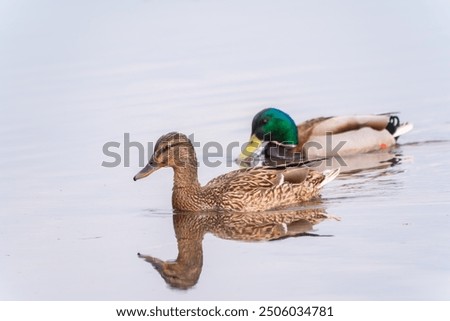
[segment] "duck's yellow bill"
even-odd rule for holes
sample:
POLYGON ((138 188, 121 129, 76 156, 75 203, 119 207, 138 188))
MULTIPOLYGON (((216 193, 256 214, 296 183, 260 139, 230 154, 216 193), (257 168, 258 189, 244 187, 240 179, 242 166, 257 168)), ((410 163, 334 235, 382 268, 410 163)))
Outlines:
POLYGON ((255 157, 259 156, 262 150, 263 144, 263 142, 254 135, 250 136, 250 140, 246 145, 239 156, 239 160, 244 161, 249 159, 255 157))

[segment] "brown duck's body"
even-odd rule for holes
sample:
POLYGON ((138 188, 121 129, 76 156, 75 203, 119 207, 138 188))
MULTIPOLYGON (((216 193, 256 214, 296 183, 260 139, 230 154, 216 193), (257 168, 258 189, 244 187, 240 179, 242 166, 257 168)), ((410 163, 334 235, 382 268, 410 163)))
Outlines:
POLYGON ((320 188, 338 175, 339 169, 325 173, 321 173, 308 168, 264 167, 237 170, 217 177, 202 187, 198 181, 197 170, 197 162, 194 149, 191 143, 185 135, 177 133, 170 133, 161 137, 155 145, 155 151, 148 165, 135 176, 135 180, 147 176, 154 171, 163 167, 172 167, 174 171, 174 184, 172 198, 172 205, 175 210, 182 211, 206 211, 210 210, 221 211, 255 212, 288 207, 310 200, 318 196, 320 188))
POLYGON ((319 195, 321 184, 327 177, 323 174, 307 168, 297 168, 279 169, 267 167, 254 168, 237 170, 218 177, 201 187, 198 181, 192 181, 194 171, 196 176, 196 168, 187 169, 192 173, 181 175, 175 174, 172 202, 173 208, 177 210, 198 211, 214 210, 250 212, 281 208, 308 201, 319 195))

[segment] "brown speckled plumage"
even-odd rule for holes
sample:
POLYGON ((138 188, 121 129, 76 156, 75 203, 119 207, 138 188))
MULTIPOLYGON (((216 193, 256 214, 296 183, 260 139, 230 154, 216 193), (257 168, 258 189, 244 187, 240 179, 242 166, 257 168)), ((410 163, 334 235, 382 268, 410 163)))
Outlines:
POLYGON ((320 188, 337 175, 338 170, 327 174, 321 173, 308 168, 283 168, 261 167, 236 170, 213 179, 203 187, 199 184, 197 174, 197 162, 194 149, 188 138, 183 134, 172 132, 161 137, 156 144, 154 153, 148 165, 139 173, 135 176, 135 180, 147 176, 154 171, 162 167, 172 167, 174 171, 174 184, 172 198, 173 209, 181 211, 206 211, 210 210, 242 212, 254 212, 287 207, 310 200, 319 195, 320 188))

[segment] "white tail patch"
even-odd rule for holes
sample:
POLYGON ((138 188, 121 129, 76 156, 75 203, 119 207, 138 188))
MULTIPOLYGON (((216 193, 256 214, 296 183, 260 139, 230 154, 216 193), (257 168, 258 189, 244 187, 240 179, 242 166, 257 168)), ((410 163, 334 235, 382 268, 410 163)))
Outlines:
POLYGON ((401 124, 396 130, 393 135, 394 137, 398 137, 412 130, 414 126, 413 125, 412 123, 403 123, 405 124, 401 124))
POLYGON ((340 167, 332 170, 326 170, 322 173, 325 177, 325 179, 317 186, 320 188, 332 181, 339 175, 340 171, 340 167))
POLYGON ((278 184, 278 186, 282 186, 280 185, 284 184, 284 176, 282 173, 280 176, 280 180, 278 184))

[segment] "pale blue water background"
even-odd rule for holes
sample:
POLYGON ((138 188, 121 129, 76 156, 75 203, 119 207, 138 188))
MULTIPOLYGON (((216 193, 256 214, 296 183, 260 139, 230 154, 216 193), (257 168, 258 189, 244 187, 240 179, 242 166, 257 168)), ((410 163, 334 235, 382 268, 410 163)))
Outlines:
MULTIPOLYGON (((4 1, 0 3, 0 299, 8 300, 450 300, 450 142, 450 3, 446 1, 212 1, 69 1, 4 1), (110 141, 123 142, 123 133, 130 133, 132 141, 149 142, 172 130, 195 134, 197 142, 217 141, 223 144, 248 140, 252 115, 268 106, 281 107, 299 122, 314 116, 399 111, 402 119, 414 122, 415 130, 401 138, 397 151, 404 160, 394 167, 339 179, 325 187, 322 194, 328 213, 342 217, 341 222, 325 221, 316 227, 316 233, 333 237, 302 237, 273 242, 247 243, 223 240, 207 234, 203 242, 204 258, 203 271, 196 286, 185 292, 169 288, 151 266, 136 257, 137 251, 172 260, 177 254, 170 204, 172 171, 160 171, 144 181, 132 182, 132 177, 139 169, 136 150, 132 150, 131 167, 104 168, 102 162, 112 160, 104 155, 101 146, 110 141)), ((204 183, 231 168, 224 166, 212 168, 200 165, 200 180, 204 183)))

